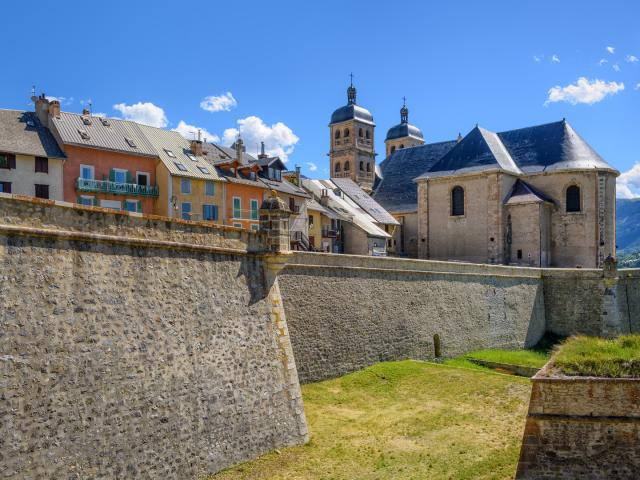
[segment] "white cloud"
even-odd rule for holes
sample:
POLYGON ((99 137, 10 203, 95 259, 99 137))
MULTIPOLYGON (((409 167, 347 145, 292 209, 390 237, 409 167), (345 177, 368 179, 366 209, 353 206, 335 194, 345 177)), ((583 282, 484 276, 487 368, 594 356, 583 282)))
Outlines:
POLYGON ((635 90, 640 90, 640 83, 638 83, 637 85, 636 83, 635 90))
POLYGON ((620 70, 620 66, 616 63, 617 64, 613 64, 612 67, 616 72, 619 72, 620 70))
POLYGON ((579 103, 590 104, 596 103, 604 99, 608 95, 612 95, 620 91, 624 90, 624 84, 615 82, 607 82, 597 79, 593 80, 589 80, 585 77, 580 77, 575 84, 571 84, 564 87, 558 86, 552 87, 548 92, 548 98, 545 104, 564 101, 574 105, 579 103))
POLYGON ((610 54, 614 54, 615 52, 615 47, 609 46, 607 46, 606 49, 610 54))
POLYGON ((533 55, 533 60, 537 63, 539 63, 541 61, 541 57, 537 56, 538 55, 533 55))
POLYGON ((306 162, 306 164, 311 172, 316 171, 318 168, 316 164, 312 162, 306 162))
POLYGON ((640 163, 636 163, 631 169, 621 174, 617 180, 617 196, 620 198, 635 198, 640 197, 640 163))
POLYGON ((155 127, 163 128, 167 126, 168 122, 167 118, 163 109, 150 102, 143 103, 139 102, 135 104, 129 105, 122 103, 113 105, 113 108, 121 113, 124 119, 133 121, 155 127))
POLYGON ((626 61, 629 63, 634 63, 639 61, 638 57, 637 57, 634 55, 627 55, 626 57, 626 61))
POLYGON ((237 106, 237 102, 230 91, 218 96, 208 96, 203 99, 200 104, 200 107, 205 110, 211 112, 225 111, 229 111, 233 108, 237 106))
POLYGON ((217 142, 221 139, 217 135, 211 133, 204 128, 191 125, 181 120, 176 128, 172 130, 181 134, 185 139, 192 140, 197 137, 198 130, 202 131, 201 132, 201 140, 211 143, 212 142, 217 142))
POLYGON ((608 63, 608 60, 603 58, 598 62, 599 67, 600 66, 602 66, 607 63, 608 63))
MULTIPOLYGON (((281 122, 278 122, 270 126, 266 125, 263 120, 256 116, 251 116, 237 120, 244 143, 248 151, 255 146, 259 145, 262 140, 265 144, 265 150, 268 155, 280 157, 283 162, 287 161, 299 139, 288 126, 281 122)), ((222 142, 228 146, 234 143, 238 135, 238 128, 229 128, 224 131, 222 142)))
POLYGON ((56 100, 57 101, 63 106, 72 104, 74 100, 74 97, 67 97, 57 96, 59 97, 47 95, 46 98, 50 101, 56 100))
POLYGON ((99 117, 106 118, 110 117, 105 113, 103 112, 92 112, 91 115, 95 117, 99 117))
POLYGON ((560 60, 558 56, 559 55, 553 54, 551 58, 551 61, 554 63, 560 63, 560 60))

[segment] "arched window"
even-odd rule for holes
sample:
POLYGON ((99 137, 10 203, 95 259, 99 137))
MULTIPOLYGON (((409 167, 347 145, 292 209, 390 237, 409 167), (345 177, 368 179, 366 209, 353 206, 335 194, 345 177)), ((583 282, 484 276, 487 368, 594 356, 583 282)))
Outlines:
POLYGON ((350 133, 349 129, 347 127, 345 130, 344 128, 344 132, 343 136, 345 137, 349 137, 350 133))
POLYGON ((362 138, 363 136, 363 130, 364 129, 360 128, 359 127, 358 136, 362 138))
POLYGON ((460 216, 464 215, 464 189, 459 186, 455 186, 451 192, 451 216, 460 216))
POLYGON ((341 171, 341 167, 340 163, 336 163, 334 169, 336 173, 337 173, 341 171))
POLYGON ((581 207, 580 188, 576 185, 572 185, 567 188, 566 193, 566 212, 581 212, 581 207))
POLYGON ((370 130, 366 130, 366 139, 370 139, 370 130))
POLYGON ((390 153, 393 154, 395 152, 396 148, 395 146, 392 146, 390 150, 390 153))
POLYGON ((364 171, 364 162, 362 161, 360 161, 359 166, 360 171, 364 171))
POLYGON ((371 171, 371 165, 372 164, 368 163, 366 165, 366 171, 369 172, 371 171))
POLYGON ((401 144, 399 147, 399 149, 403 149, 404 148, 404 144, 401 144))
POLYGON ((345 172, 349 171, 350 167, 349 161, 346 161, 344 165, 344 170, 345 172))
POLYGON ((337 128, 334 135, 335 139, 339 139, 340 137, 340 132, 337 128))

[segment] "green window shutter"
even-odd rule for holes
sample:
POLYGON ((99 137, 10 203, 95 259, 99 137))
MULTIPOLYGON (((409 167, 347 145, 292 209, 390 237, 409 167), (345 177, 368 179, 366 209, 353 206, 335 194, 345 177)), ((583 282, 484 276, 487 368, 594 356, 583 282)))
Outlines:
POLYGON ((132 179, 132 175, 130 171, 126 171, 126 183, 130 183, 129 184, 133 183, 132 179))
POLYGON ((92 200, 93 204, 93 206, 98 206, 98 200, 95 196, 92 200))
POLYGON ((115 182, 115 171, 114 169, 110 169, 109 177, 109 181, 115 182))
POLYGON ((76 201, 77 204, 81 204, 81 197, 79 196, 77 196, 76 201))
POLYGON ((139 201, 137 203, 137 211, 138 213, 142 213, 142 203, 143 202, 139 201))

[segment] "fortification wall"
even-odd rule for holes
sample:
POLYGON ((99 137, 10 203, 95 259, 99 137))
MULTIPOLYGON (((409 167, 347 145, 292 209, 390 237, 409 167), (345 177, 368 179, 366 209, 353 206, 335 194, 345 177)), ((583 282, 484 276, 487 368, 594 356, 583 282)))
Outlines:
POLYGON ((434 335, 439 335, 441 356, 454 356, 476 349, 493 347, 516 348, 535 344, 544 333, 545 321, 542 284, 539 270, 487 265, 457 264, 445 262, 303 253, 291 255, 279 279, 300 381, 309 382, 338 376, 380 361, 407 359, 431 359, 435 357, 434 335))
POLYGON ((620 309, 627 312, 626 318, 628 322, 628 328, 630 333, 640 333, 640 269, 624 269, 619 271, 620 284, 621 286, 620 290, 623 291, 623 297, 620 301, 620 309))
POLYGON ((202 224, 110 212, 96 208, 69 208, 38 200, 21 200, 0 194, 0 475, 4 478, 195 478, 198 474, 215 471, 278 447, 305 442, 306 427, 297 377, 277 285, 270 282, 264 257, 246 252, 259 245, 259 237, 249 233, 202 224))

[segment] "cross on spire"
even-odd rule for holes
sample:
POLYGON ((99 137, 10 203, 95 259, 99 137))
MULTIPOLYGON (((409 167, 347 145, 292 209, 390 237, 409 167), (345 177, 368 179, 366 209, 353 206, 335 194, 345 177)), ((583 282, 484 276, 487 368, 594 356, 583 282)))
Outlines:
POLYGON ((353 77, 354 77, 353 73, 350 73, 350 85, 352 88, 353 84, 353 77))
POLYGON ((354 74, 350 73, 350 85, 347 90, 348 102, 349 106, 356 103, 356 89, 353 85, 353 78, 354 74))

